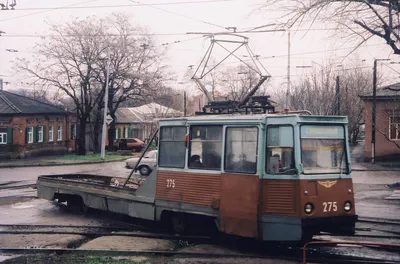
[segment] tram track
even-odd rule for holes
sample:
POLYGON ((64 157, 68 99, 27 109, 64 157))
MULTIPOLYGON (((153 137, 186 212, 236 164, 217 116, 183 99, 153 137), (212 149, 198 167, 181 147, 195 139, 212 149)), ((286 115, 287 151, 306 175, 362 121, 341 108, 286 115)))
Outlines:
POLYGON ((359 217, 357 222, 362 223, 380 224, 385 225, 391 225, 400 226, 400 221, 397 221, 393 219, 380 218, 366 217, 359 217))
MULTIPOLYGON (((202 258, 213 259, 250 259, 267 259, 293 261, 303 261, 301 254, 297 254, 290 256, 280 256, 275 253, 265 254, 231 253, 220 253, 196 252, 173 250, 109 250, 87 249, 78 249, 46 248, 0 248, 1 253, 24 255, 41 254, 47 255, 52 254, 56 254, 58 257, 63 256, 79 255, 80 256, 116 256, 120 257, 123 256, 138 256, 157 257, 180 258, 194 258, 198 259, 202 258)), ((320 253, 312 253, 307 258, 307 262, 318 263, 340 263, 359 264, 363 263, 374 264, 393 264, 398 262, 389 260, 385 260, 362 257, 319 254, 320 253)))
MULTIPOLYGON (((200 240, 211 239, 211 236, 183 236, 174 234, 162 233, 156 233, 142 226, 116 227, 92 226, 66 225, 8 225, 0 224, 0 234, 16 234, 14 235, 23 234, 50 234, 79 235, 95 237, 104 236, 125 236, 138 237, 155 238, 170 239, 193 240, 199 239, 200 240)), ((351 238, 366 238, 389 239, 400 240, 400 236, 380 235, 358 234, 344 237, 351 238)), ((321 233, 322 236, 339 237, 343 237, 343 235, 326 233, 321 233)))
MULTIPOLYGON (((117 236, 136 237, 154 239, 161 239, 173 241, 184 241, 191 245, 205 244, 212 245, 226 245, 218 239, 204 236, 184 236, 165 233, 161 233, 159 228, 151 228, 145 225, 139 225, 116 221, 112 226, 86 225, 58 225, 0 224, 0 234, 19 235, 79 235, 87 237, 90 240, 101 237, 112 236, 117 236)), ((164 251, 142 250, 138 251, 126 250, 111 250, 114 255, 143 256, 186 257, 191 258, 250 258, 263 258, 300 261, 301 259, 298 252, 301 248, 297 248, 290 254, 290 257, 281 257, 288 255, 285 253, 280 253, 268 250, 268 252, 256 251, 255 254, 250 253, 238 254, 222 254, 182 252, 174 250, 164 251)), ((400 261, 393 261, 390 259, 380 259, 366 258, 358 255, 345 256, 338 253, 335 256, 336 249, 327 252, 315 252, 314 249, 307 249, 307 261, 317 263, 383 263, 387 264, 400 263, 400 261)), ((85 250, 77 248, 56 248, 52 249, 46 248, 5 248, 0 248, 0 252, 15 254, 32 254, 52 252, 56 254, 101 254, 102 250, 85 250)), ((355 237, 359 238, 394 239, 399 240, 400 236, 365 235, 357 234, 354 236, 349 236, 341 237, 340 239, 350 240, 355 237)), ((383 248, 376 246, 362 246, 374 250, 379 250, 387 252, 398 253, 397 249, 383 248)), ((228 248, 241 251, 242 247, 228 246, 228 248)), ((254 252, 252 248, 246 246, 244 251, 254 252)), ((330 236, 334 239, 336 238, 328 233, 323 235, 330 236)), ((190 246, 184 248, 190 249, 190 246)), ((347 246, 341 245, 342 248, 347 246)), ((362 231, 370 231, 366 229, 362 231)))

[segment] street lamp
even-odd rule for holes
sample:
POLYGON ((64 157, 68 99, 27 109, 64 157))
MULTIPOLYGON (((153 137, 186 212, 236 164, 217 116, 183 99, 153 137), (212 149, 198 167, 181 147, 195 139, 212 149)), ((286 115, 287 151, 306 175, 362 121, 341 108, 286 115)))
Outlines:
POLYGON ((376 141, 376 99, 377 79, 377 62, 380 61, 387 61, 391 59, 374 59, 373 74, 373 98, 372 117, 372 130, 371 149, 371 159, 372 163, 375 163, 376 141))

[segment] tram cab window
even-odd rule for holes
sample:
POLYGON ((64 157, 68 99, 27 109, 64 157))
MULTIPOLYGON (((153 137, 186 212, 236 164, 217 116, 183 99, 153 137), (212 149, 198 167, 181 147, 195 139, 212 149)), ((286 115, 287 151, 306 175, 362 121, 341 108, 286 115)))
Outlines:
POLYGON ((182 126, 178 126, 176 127, 161 127, 160 131, 160 135, 159 160, 159 166, 161 167, 184 168, 185 161, 186 147, 185 143, 184 138, 187 132, 186 127, 182 126))
POLYGON ((222 126, 191 126, 190 130, 190 134, 189 161, 188 167, 192 169, 201 169, 220 170, 221 168, 222 137, 222 126))
POLYGON ((269 126, 267 129, 267 139, 266 162, 266 172, 269 174, 295 174, 296 172, 294 164, 294 152, 293 150, 294 144, 293 127, 289 126, 269 126))
POLYGON ((305 125, 301 127, 301 157, 303 168, 303 174, 310 174, 348 173, 348 168, 345 144, 345 131, 343 126, 325 126, 321 125, 317 126, 305 125))
POLYGON ((242 173, 256 173, 257 169, 257 153, 258 133, 258 129, 255 127, 247 127, 243 128, 237 127, 233 128, 229 127, 226 132, 225 155, 225 171, 235 172, 242 173))

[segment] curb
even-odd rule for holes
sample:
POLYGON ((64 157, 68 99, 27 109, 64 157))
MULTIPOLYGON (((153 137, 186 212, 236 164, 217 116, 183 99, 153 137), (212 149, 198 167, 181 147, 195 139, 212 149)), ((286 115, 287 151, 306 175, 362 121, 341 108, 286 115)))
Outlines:
POLYGON ((108 163, 122 161, 126 161, 124 160, 128 159, 132 157, 129 157, 125 158, 117 159, 113 160, 97 161, 85 161, 81 162, 61 163, 43 163, 23 164, 3 164, 5 165, 0 164, 0 168, 11 168, 26 167, 30 167, 57 166, 62 166, 81 165, 93 164, 108 163))

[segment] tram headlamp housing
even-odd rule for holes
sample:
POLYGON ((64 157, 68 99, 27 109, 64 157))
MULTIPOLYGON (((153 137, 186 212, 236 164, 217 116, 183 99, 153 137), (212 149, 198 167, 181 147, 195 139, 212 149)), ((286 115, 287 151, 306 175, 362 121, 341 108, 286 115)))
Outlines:
POLYGON ((352 203, 350 201, 346 201, 344 204, 344 209, 347 213, 348 212, 352 209, 352 203))
POLYGON ((307 203, 304 207, 304 209, 305 213, 309 214, 312 213, 312 212, 314 208, 313 204, 311 203, 307 203))

